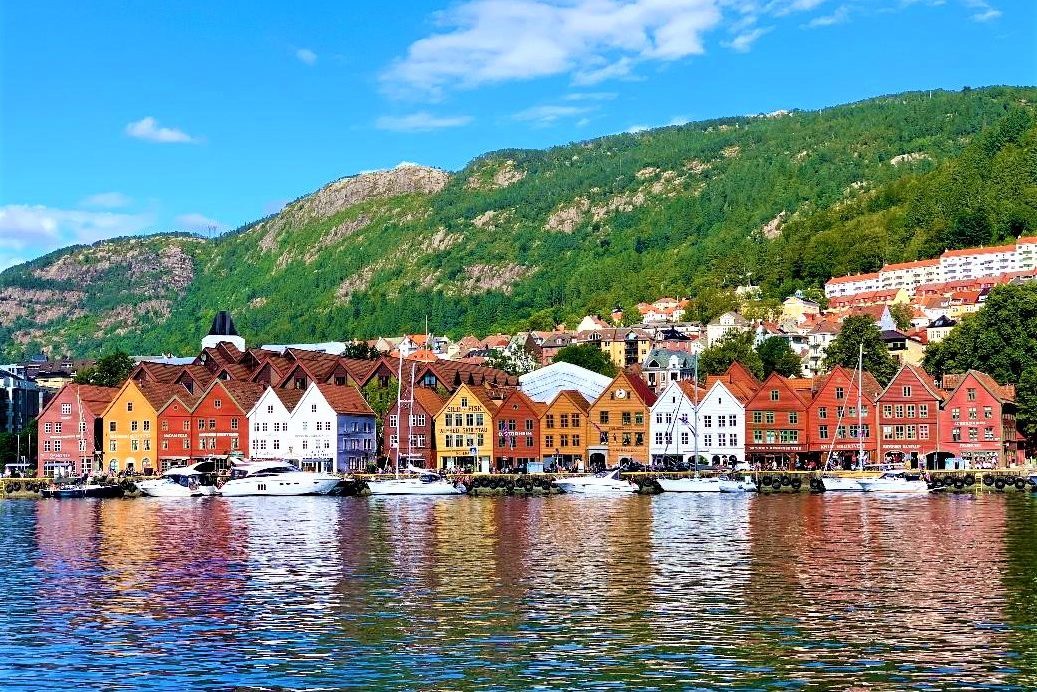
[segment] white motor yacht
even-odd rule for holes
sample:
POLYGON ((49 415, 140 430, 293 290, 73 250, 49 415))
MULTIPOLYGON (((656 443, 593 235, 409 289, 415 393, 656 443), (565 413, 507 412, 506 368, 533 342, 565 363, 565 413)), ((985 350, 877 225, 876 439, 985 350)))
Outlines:
POLYGON ((928 493, 930 488, 924 479, 917 475, 909 476, 903 472, 889 472, 875 478, 860 479, 859 483, 865 492, 902 493, 911 493, 915 494, 928 493))
POLYGON ((231 476, 219 489, 218 493, 224 497, 257 495, 267 496, 327 495, 341 482, 339 476, 323 473, 304 472, 286 461, 275 460, 239 464, 232 467, 231 476))
POLYGON ((708 493, 717 493, 722 492, 722 486, 720 477, 708 477, 692 476, 694 477, 670 478, 658 478, 657 482, 664 492, 685 492, 708 493))
POLYGON ((215 463, 210 461, 204 461, 184 467, 174 467, 163 472, 159 478, 139 481, 134 484, 142 494, 152 497, 186 497, 209 496, 216 494, 215 477, 215 463))
POLYGON ((619 477, 621 469, 616 469, 589 476, 581 476, 558 478, 553 481, 554 485, 565 493, 574 494, 611 494, 634 493, 639 490, 637 485, 629 481, 624 480, 619 477))
POLYGON ((821 476, 818 480, 820 484, 820 489, 826 492, 862 492, 864 488, 861 483, 861 479, 826 474, 821 476))
POLYGON ((406 476, 383 480, 368 481, 367 485, 371 495, 457 495, 464 494, 467 490, 461 482, 453 483, 448 479, 433 471, 410 466, 406 472, 406 476))

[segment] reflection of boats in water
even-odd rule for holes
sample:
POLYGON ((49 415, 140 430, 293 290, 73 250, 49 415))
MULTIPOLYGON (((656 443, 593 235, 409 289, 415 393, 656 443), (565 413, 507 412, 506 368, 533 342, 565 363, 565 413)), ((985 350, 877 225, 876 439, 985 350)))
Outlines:
POLYGON ((622 469, 617 469, 596 474, 592 476, 586 476, 558 478, 553 481, 554 485, 565 493, 578 494, 609 494, 634 493, 638 491, 638 485, 618 477, 622 469))
POLYGON ((920 494, 929 492, 928 484, 920 475, 909 475, 902 472, 883 473, 879 478, 860 479, 860 484, 865 492, 903 493, 920 494))
POLYGON ((215 475, 216 469, 215 462, 207 461, 183 467, 168 468, 159 478, 139 481, 135 485, 143 494, 153 497, 187 497, 215 495, 217 491, 215 481, 215 475))
POLYGON ((340 481, 340 477, 329 474, 302 471, 285 461, 276 460, 237 464, 231 468, 231 476, 217 491, 223 497, 255 495, 266 496, 326 495, 336 488, 340 481))
POLYGON ((104 485, 87 483, 59 486, 54 486, 43 489, 41 493, 44 498, 58 499, 81 498, 118 498, 124 495, 123 487, 116 485, 104 485))
POLYGON ((720 489, 722 493, 733 493, 758 492, 758 486, 749 474, 740 478, 736 477, 720 477, 720 489))
POLYGON ((384 480, 370 481, 367 484, 371 495, 455 495, 464 494, 467 490, 462 483, 453 483, 436 472, 411 466, 406 470, 407 476, 384 480))

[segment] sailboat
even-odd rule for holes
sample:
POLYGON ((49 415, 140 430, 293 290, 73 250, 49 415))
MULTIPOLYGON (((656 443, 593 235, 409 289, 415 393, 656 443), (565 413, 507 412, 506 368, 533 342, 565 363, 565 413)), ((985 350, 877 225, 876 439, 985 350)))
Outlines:
POLYGON ((411 437, 413 420, 415 367, 412 362, 409 400, 405 403, 402 394, 403 357, 402 350, 399 355, 396 436, 394 475, 392 479, 368 481, 367 485, 371 495, 459 495, 467 492, 467 488, 461 483, 453 483, 448 479, 433 470, 418 468, 411 463, 412 457, 411 437), (400 452, 402 444, 401 426, 405 404, 407 414, 408 463, 404 471, 405 475, 401 477, 400 464, 400 452))
MULTIPOLYGON (((656 481, 664 492, 678 492, 717 493, 722 492, 721 479, 717 477, 700 477, 698 469, 699 456, 698 445, 698 360, 696 357, 694 375, 694 394, 692 434, 694 441, 693 457, 694 461, 694 476, 673 479, 669 478, 660 478, 656 481)), ((672 439, 672 427, 676 422, 677 418, 675 414, 671 428, 667 432, 667 446, 664 450, 664 456, 668 449, 669 439, 672 439)), ((683 419, 686 425, 686 415, 683 419)))
MULTIPOLYGON (((833 435, 828 457, 825 464, 825 471, 818 480, 821 490, 828 492, 859 492, 865 489, 858 479, 839 476, 830 472, 828 468, 833 455, 837 436, 833 435)), ((862 400, 862 390, 863 342, 859 347, 859 355, 857 373, 857 406, 858 424, 857 428, 858 444, 858 458, 863 472, 864 464, 863 437, 861 433, 863 416, 861 408, 862 400)), ((838 429, 842 419, 841 413, 837 420, 836 431, 838 429)))

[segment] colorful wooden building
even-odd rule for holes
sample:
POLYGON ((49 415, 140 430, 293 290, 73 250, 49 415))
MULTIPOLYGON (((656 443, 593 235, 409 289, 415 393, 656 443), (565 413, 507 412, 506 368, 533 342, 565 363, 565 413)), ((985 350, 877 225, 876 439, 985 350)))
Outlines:
POLYGON ((416 385, 413 390, 413 403, 411 407, 411 397, 406 390, 402 393, 403 406, 399 407, 395 401, 386 414, 382 439, 382 456, 386 457, 391 467, 396 468, 397 463, 402 470, 410 465, 422 468, 436 468, 434 421, 447 399, 435 390, 416 385))
POLYGON ((810 397, 809 380, 795 381, 773 372, 763 383, 746 405, 746 452, 749 462, 762 468, 793 468, 806 464, 806 456, 809 450, 807 416, 810 397))
MULTIPOLYGON (((506 395, 494 413, 494 426, 495 430, 493 452, 495 470, 517 469, 522 470, 528 469, 528 464, 541 461, 541 451, 540 418, 547 408, 546 404, 534 401, 517 388, 506 395)), ((582 441, 580 432, 575 432, 575 440, 569 439, 577 447, 582 441)))
POLYGON ((102 447, 103 437, 101 414, 120 390, 114 388, 69 383, 65 385, 48 403, 42 411, 38 420, 39 448, 37 473, 40 477, 71 473, 77 475, 100 470, 95 458, 102 447))
POLYGON ((191 464, 195 451, 195 428, 192 412, 199 399, 187 390, 175 394, 158 412, 158 464, 156 471, 160 473, 169 468, 191 464))
POLYGON ((497 407, 486 389, 477 385, 461 384, 450 397, 435 419, 436 450, 437 466, 444 469, 457 469, 468 468, 478 472, 489 473, 492 462, 494 441, 493 416, 497 407))
POLYGON ((828 468, 840 469, 860 468, 862 460, 859 455, 863 452, 864 466, 879 460, 878 425, 875 403, 882 392, 882 388, 871 373, 864 372, 858 377, 858 371, 838 366, 827 375, 814 381, 816 388, 809 403, 807 415, 811 460, 828 468))
POLYGON ((247 415, 265 391, 265 387, 261 384, 237 380, 216 380, 201 396, 191 412, 194 423, 194 449, 193 458, 197 460, 212 458, 223 461, 232 456, 245 456, 249 447, 249 429, 247 415))
POLYGON ((156 456, 158 449, 158 413, 177 395, 190 396, 183 386, 166 383, 140 382, 129 378, 123 385, 103 413, 103 448, 104 470, 113 473, 123 472, 152 473, 157 469, 156 456))
POLYGON ((918 366, 904 365, 880 395, 877 405, 880 442, 883 462, 914 468, 936 468, 938 461, 937 456, 952 456, 948 450, 940 450, 939 426, 940 410, 946 393, 936 387, 934 379, 924 370, 918 366))
POLYGON ((963 374, 945 376, 943 386, 951 390, 944 402, 940 422, 940 446, 963 460, 965 465, 972 468, 991 468, 1020 463, 1022 459, 1022 447, 1016 424, 1015 390, 1012 385, 998 385, 989 375, 973 370, 963 374))
POLYGON ((541 457, 546 467, 570 471, 582 471, 587 469, 587 446, 590 442, 590 403, 581 392, 575 389, 563 389, 557 393, 544 409, 540 417, 539 425, 541 457))
POLYGON ((649 462, 648 416, 650 407, 656 402, 656 394, 636 373, 620 372, 591 407, 589 423, 592 437, 587 446, 590 468, 602 468, 612 465, 631 463, 645 464, 649 462))

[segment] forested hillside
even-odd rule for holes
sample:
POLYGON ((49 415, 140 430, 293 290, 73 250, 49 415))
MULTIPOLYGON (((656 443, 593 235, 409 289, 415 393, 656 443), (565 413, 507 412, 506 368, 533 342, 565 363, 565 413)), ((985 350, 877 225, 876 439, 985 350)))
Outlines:
POLYGON ((413 166, 343 179, 293 203, 279 214, 212 241, 180 236, 122 239, 62 250, 0 274, 0 349, 13 358, 47 345, 85 355, 110 345, 138 352, 193 351, 215 309, 229 309, 250 342, 350 339, 424 328, 453 335, 546 326, 665 294, 697 297, 695 316, 706 319, 724 304, 724 291, 752 279, 773 299, 847 272, 875 270, 885 262, 934 256, 948 248, 992 243, 1037 229, 1037 89, 996 87, 959 92, 905 93, 817 111, 730 118, 606 137, 540 151, 505 150, 483 155, 455 174, 413 166))

